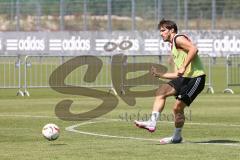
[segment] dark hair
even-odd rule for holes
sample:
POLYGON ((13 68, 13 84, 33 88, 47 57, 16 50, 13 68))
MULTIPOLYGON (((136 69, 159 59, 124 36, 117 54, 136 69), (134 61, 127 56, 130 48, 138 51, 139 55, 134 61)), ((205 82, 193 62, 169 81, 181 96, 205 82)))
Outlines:
POLYGON ((164 27, 170 30, 170 29, 174 29, 174 32, 177 33, 178 31, 178 29, 176 23, 174 21, 162 19, 159 23, 158 25, 158 29, 161 29, 159 28, 164 27))

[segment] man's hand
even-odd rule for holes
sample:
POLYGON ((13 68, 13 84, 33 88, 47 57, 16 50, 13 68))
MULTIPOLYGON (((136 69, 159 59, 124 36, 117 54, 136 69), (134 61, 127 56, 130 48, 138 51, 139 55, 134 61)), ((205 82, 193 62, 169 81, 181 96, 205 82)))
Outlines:
POLYGON ((161 77, 161 73, 157 72, 157 68, 153 66, 151 68, 151 74, 156 77, 160 78, 161 77))
POLYGON ((178 76, 181 76, 185 73, 186 69, 185 67, 182 67, 178 69, 177 72, 178 76))

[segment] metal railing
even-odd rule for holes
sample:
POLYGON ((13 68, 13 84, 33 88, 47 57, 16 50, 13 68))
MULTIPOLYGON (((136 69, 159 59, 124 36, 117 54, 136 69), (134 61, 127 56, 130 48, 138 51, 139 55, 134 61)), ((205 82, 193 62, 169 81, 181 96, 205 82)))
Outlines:
POLYGON ((0 88, 3 89, 18 89, 17 94, 23 96, 23 92, 21 91, 22 77, 21 64, 21 60, 19 56, 13 56, 7 55, 9 56, 4 55, 0 55, 0 88))
POLYGON ((204 66, 205 71, 206 75, 206 80, 205 85, 207 88, 206 87, 207 91, 205 92, 209 93, 209 92, 213 94, 214 92, 212 78, 212 57, 209 56, 211 55, 205 54, 200 54, 201 59, 204 66))
MULTIPOLYGON (((18 90, 17 95, 30 96, 29 89, 34 88, 66 87, 66 85, 95 88, 107 88, 117 94, 116 89, 122 91, 117 93, 119 94, 124 94, 126 88, 133 86, 148 87, 152 87, 159 85, 160 81, 157 79, 152 79, 149 71, 152 65, 161 65, 162 68, 168 70, 173 70, 173 63, 169 55, 132 55, 116 54, 112 56, 54 56, 42 55, 26 56, 22 62, 20 56, 0 56, 0 67, 0 88, 4 89, 11 88, 17 88, 18 90), (55 81, 50 87, 50 78, 55 81), (63 79, 59 82, 59 77, 63 79), (20 91, 23 87, 24 92, 20 91), (24 67, 20 67, 23 65, 24 63, 24 67)), ((211 57, 208 55, 201 55, 201 58, 205 67, 207 78, 205 85, 207 88, 207 92, 214 93, 212 82, 212 66, 211 57)), ((232 85, 232 78, 230 82, 228 79, 228 86, 232 85)), ((227 74, 228 75, 233 73, 228 71, 227 74)), ((239 78, 238 80, 238 86, 239 84, 239 78)))
MULTIPOLYGON (((25 56, 24 87, 24 94, 28 96, 30 95, 28 89, 33 88, 41 88, 60 87, 64 87, 65 84, 73 86, 89 87, 102 88, 107 88, 112 89, 111 77, 110 73, 111 57, 109 56, 95 57, 97 56, 38 56, 25 56), (64 84, 60 83, 57 79, 53 86, 49 86, 49 79, 53 72, 57 70, 60 67, 62 67, 60 72, 62 79, 63 77, 64 84)), ((60 76, 55 74, 56 78, 60 76)))
POLYGON ((227 88, 222 92, 227 93, 232 93, 232 94, 234 93, 233 89, 229 88, 231 87, 240 86, 240 54, 229 54, 226 59, 226 80, 227 88))

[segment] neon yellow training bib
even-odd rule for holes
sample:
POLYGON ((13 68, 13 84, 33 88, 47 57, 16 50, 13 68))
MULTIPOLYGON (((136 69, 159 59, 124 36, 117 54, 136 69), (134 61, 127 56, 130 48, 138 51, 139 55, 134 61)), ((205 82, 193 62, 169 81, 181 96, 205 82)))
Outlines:
MULTIPOLYGON (((202 63, 198 55, 196 55, 192 61, 190 63, 186 69, 185 73, 184 73, 183 77, 191 77, 191 78, 200 76, 205 74, 204 72, 204 68, 202 63)), ((184 50, 179 50, 176 48, 175 39, 176 35, 175 35, 172 46, 172 50, 171 51, 173 55, 173 60, 178 70, 182 66, 187 56, 187 52, 183 51, 184 50)))

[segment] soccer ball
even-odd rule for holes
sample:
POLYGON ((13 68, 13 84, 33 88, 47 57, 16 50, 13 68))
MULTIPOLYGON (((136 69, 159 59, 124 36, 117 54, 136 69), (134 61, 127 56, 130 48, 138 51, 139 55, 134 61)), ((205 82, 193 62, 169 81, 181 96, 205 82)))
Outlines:
POLYGON ((42 134, 44 137, 45 138, 50 141, 52 141, 58 139, 59 135, 60 135, 60 131, 59 127, 55 124, 49 123, 51 124, 46 124, 42 129, 42 134))

